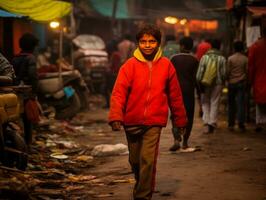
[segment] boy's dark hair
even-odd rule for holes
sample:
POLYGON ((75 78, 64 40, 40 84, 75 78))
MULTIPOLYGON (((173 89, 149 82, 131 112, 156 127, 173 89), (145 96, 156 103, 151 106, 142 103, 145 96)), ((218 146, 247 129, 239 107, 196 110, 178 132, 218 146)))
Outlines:
POLYGON ((180 46, 183 46, 185 50, 186 50, 190 51, 193 47, 193 39, 191 37, 187 36, 186 36, 182 38, 179 43, 180 43, 180 46))
POLYGON ((150 24, 145 24, 145 25, 141 27, 139 31, 136 35, 136 40, 139 41, 141 37, 143 37, 144 34, 148 34, 153 36, 156 39, 159 44, 161 43, 161 33, 159 29, 159 28, 154 25, 150 24))
POLYGON ((39 41, 33 34, 29 33, 24 33, 26 34, 23 34, 21 38, 19 40, 19 45, 22 50, 28 52, 33 52, 35 47, 37 46, 39 41))
POLYGON ((219 50, 221 46, 221 41, 218 39, 213 39, 212 41, 211 39, 211 44, 212 48, 217 49, 219 50))
POLYGON ((244 49, 244 43, 241 41, 235 41, 234 44, 234 48, 235 52, 242 52, 244 49))

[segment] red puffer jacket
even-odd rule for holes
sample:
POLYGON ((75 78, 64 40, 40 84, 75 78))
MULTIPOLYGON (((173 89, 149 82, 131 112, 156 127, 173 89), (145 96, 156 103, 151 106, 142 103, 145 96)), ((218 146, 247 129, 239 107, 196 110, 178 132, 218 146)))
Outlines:
POLYGON ((176 127, 183 127, 186 125, 187 121, 180 88, 177 78, 175 70, 170 61, 166 58, 161 56, 161 50, 158 51, 153 62, 147 62, 138 49, 134 53, 134 57, 130 58, 121 68, 118 75, 112 94, 110 111, 109 116, 109 124, 113 121, 120 121, 125 125, 151 125, 166 126, 168 118, 168 105, 170 108, 173 122, 176 127))

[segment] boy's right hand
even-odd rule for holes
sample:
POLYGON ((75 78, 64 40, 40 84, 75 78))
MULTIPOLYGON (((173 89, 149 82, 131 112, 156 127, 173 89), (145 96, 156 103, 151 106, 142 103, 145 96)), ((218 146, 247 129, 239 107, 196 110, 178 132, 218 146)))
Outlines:
POLYGON ((120 131, 121 129, 121 122, 119 121, 113 121, 111 124, 112 130, 115 131, 120 131))

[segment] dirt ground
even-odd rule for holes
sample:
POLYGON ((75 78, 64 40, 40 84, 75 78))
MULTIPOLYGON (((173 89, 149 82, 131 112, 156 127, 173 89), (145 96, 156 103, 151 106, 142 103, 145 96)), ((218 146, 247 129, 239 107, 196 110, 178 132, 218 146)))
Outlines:
MULTIPOLYGON (((200 148, 200 151, 189 153, 177 152, 171 154, 168 150, 173 141, 169 126, 164 129, 161 136, 159 157, 157 167, 156 190, 153 199, 156 200, 239 200, 266 200, 266 132, 259 133, 255 133, 253 125, 248 125, 246 133, 234 132, 229 132, 226 128, 226 123, 223 119, 219 121, 219 127, 215 133, 210 135, 206 135, 202 134, 202 120, 196 117, 190 141, 190 146, 200 148)), ((114 156, 98 158, 101 162, 88 169, 87 173, 101 177, 104 184, 94 185, 93 190, 99 196, 95 195, 95 199, 118 200, 127 200, 132 199, 131 194, 134 183, 133 176, 130 172, 127 155, 122 156, 114 156)), ((102 135, 91 136, 86 139, 82 137, 82 142, 88 142, 92 145, 101 144, 107 144, 126 143, 125 137, 123 132, 112 132, 106 123, 93 124, 105 133, 102 135)), ((108 110, 97 110, 92 113, 86 113, 88 119, 93 116, 93 119, 104 122, 107 116, 108 110)), ((81 138, 76 138, 79 142, 81 138)))
MULTIPOLYGON (((8 195, 15 197, 3 199, 58 200, 94 200, 98 199, 109 200, 132 200, 132 192, 134 181, 128 162, 128 155, 121 155, 101 157, 91 157, 92 148, 100 144, 116 144, 121 143, 126 144, 124 132, 112 132, 107 123, 108 110, 99 108, 95 106, 88 111, 81 113, 70 122, 55 122, 48 131, 40 131, 35 134, 35 139, 32 145, 28 167, 26 172, 19 172, 2 169, 0 171, 0 200, 3 195, 2 191, 9 191, 8 195), (67 155, 67 159, 56 159, 50 156, 58 152, 67 155), (6 190, 7 183, 10 189, 6 190), (26 182, 27 188, 24 187, 26 182)), ((161 136, 160 149, 157 166, 156 186, 153 200, 266 200, 266 132, 254 133, 254 125, 249 124, 245 133, 236 132, 229 132, 226 128, 226 123, 222 116, 217 130, 214 134, 206 135, 202 134, 203 129, 201 119, 196 117, 190 140, 190 147, 199 147, 200 151, 187 153, 181 152, 172 153, 168 151, 173 142, 170 126, 164 128, 161 136)))

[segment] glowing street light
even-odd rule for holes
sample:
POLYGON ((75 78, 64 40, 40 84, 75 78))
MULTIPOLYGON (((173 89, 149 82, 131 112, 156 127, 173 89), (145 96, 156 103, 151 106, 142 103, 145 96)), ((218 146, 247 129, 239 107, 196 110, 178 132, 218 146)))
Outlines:
MULTIPOLYGON (((56 29, 58 30, 59 28, 59 53, 58 51, 59 55, 59 59, 61 59, 63 56, 63 31, 64 27, 62 25, 61 26, 59 21, 58 21, 51 21, 49 24, 49 25, 52 29, 56 29)), ((59 74, 61 74, 61 68, 59 68, 59 74)))
POLYGON ((49 24, 51 28, 55 29, 59 27, 60 25, 61 24, 57 21, 51 21, 53 22, 49 22, 51 23, 49 24))
POLYGON ((172 24, 176 24, 178 21, 179 20, 175 17, 169 16, 167 17, 165 17, 164 20, 166 23, 172 24))
POLYGON ((183 25, 185 25, 187 23, 187 19, 182 19, 181 21, 180 19, 180 24, 183 25))

